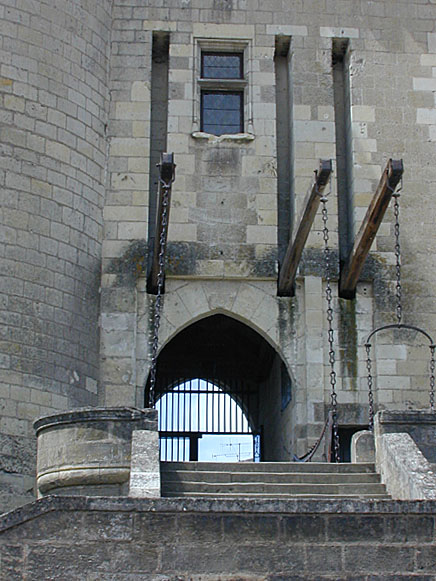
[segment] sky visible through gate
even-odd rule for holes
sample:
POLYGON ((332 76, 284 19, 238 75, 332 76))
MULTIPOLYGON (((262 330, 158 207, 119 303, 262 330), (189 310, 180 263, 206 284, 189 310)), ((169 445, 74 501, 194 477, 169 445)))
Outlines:
MULTIPOLYGON (((180 384, 164 395, 158 400, 156 406, 159 413, 159 431, 196 432, 205 433, 199 441, 199 461, 228 462, 248 461, 253 459, 253 438, 248 420, 242 409, 233 398, 213 383, 198 379, 180 384), (245 434, 206 434, 211 431, 228 432, 245 432, 245 434)), ((190 457, 187 450, 185 458, 190 457)))

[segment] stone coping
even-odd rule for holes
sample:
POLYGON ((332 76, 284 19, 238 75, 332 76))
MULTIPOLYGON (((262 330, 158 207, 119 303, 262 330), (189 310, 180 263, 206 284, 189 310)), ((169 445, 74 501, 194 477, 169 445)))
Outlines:
POLYGON ((393 500, 347 499, 322 500, 316 499, 294 499, 288 500, 262 499, 250 500, 179 498, 159 498, 105 497, 63 496, 49 495, 0 516, 0 533, 50 512, 57 511, 75 512, 80 511, 134 513, 148 512, 163 513, 200 513, 267 514, 280 516, 285 514, 350 515, 368 514, 381 515, 436 515, 436 500, 421 500, 415 501, 393 500))
POLYGON ((427 410, 394 411, 386 410, 382 410, 377 413, 379 424, 415 424, 419 425, 425 423, 436 423, 436 413, 432 413, 427 410))
POLYGON ((36 433, 46 428, 67 424, 84 422, 108 420, 113 421, 128 421, 146 419, 157 422, 157 410, 149 408, 142 409, 130 407, 88 407, 86 408, 79 408, 39 418, 33 424, 36 433))

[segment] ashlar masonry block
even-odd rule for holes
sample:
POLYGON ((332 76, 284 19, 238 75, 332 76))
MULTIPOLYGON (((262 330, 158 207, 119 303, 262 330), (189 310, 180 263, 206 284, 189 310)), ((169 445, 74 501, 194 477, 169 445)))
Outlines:
POLYGON ((159 450, 159 436, 157 431, 137 430, 132 433, 132 441, 131 462, 129 486, 129 496, 138 498, 139 497, 160 497, 161 493, 159 450))

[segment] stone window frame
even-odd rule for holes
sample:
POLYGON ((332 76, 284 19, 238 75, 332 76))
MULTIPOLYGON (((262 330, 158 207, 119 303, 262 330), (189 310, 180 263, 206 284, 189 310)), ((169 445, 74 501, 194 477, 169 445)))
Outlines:
POLYGON ((247 82, 244 75, 243 58, 243 52, 214 52, 201 50, 201 75, 199 82, 201 91, 200 124, 201 131, 215 134, 220 136, 227 133, 236 134, 244 131, 244 95, 247 82), (220 109, 217 105, 217 101, 221 101, 221 106, 226 113, 221 121, 217 119, 220 109), (208 113, 208 103, 213 109, 212 117, 208 113), (215 58, 218 66, 214 67, 211 63, 215 58), (225 65, 230 62, 235 63, 230 67, 225 65), (212 127, 218 130, 213 132, 212 127), (230 131, 224 131, 225 127, 230 131), (206 128, 209 124, 210 128, 206 128))
POLYGON ((251 141, 254 137, 253 133, 252 72, 252 39, 244 39, 232 40, 221 38, 195 38, 193 45, 194 52, 193 59, 193 98, 192 137, 197 138, 215 138, 221 140, 244 140, 251 141), (243 133, 225 134, 218 136, 200 131, 201 107, 201 93, 203 88, 208 88, 243 91, 243 133), (201 79, 201 72, 202 52, 243 53, 243 79, 201 79))

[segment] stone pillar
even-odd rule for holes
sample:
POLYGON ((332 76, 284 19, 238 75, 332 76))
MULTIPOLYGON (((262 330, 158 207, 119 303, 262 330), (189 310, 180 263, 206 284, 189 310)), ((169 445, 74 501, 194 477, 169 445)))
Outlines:
POLYGON ((130 473, 129 496, 136 497, 161 497, 160 478, 159 441, 158 432, 154 431, 139 430, 133 432, 132 437, 131 466, 130 473))
POLYGON ((368 430, 363 430, 353 434, 351 442, 351 463, 375 463, 375 452, 374 433, 368 430))

